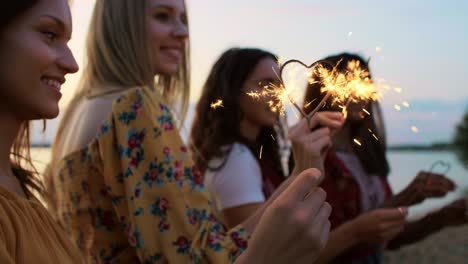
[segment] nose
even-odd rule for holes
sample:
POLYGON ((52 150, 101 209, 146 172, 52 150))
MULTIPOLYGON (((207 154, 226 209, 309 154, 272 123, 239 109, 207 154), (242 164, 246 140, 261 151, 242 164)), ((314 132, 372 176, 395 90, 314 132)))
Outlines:
POLYGON ((63 50, 62 54, 63 55, 59 57, 58 62, 59 67, 66 73, 64 74, 72 73, 76 73, 79 69, 79 67, 71 51, 67 45, 63 50))
POLYGON ((189 33, 188 32, 188 26, 187 24, 180 21, 178 21, 175 26, 173 33, 176 37, 184 39, 188 38, 189 33))

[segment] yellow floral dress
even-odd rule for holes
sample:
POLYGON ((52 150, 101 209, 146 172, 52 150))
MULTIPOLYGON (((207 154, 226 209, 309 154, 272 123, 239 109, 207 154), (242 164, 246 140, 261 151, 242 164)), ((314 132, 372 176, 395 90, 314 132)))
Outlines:
POLYGON ((183 144, 170 112, 159 93, 148 88, 133 88, 114 102, 110 116, 103 124, 95 140, 84 149, 70 154, 63 159, 53 164, 51 168, 56 203, 53 207, 57 208, 56 217, 91 263, 229 263, 234 261, 247 246, 248 235, 241 225, 228 231, 213 216, 212 204, 203 185, 202 175, 193 165, 188 149, 183 144))

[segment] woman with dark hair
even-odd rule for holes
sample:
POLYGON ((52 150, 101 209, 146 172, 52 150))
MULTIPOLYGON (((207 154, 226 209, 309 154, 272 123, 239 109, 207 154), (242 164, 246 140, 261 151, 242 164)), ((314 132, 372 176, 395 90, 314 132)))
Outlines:
MULTIPOLYGON (((444 176, 428 172, 420 172, 413 181, 399 194, 393 195, 387 179, 390 170, 386 155, 386 144, 383 119, 379 104, 374 101, 351 102, 347 108, 348 115, 344 126, 332 138, 333 146, 329 151, 325 160, 325 177, 321 186, 327 193, 327 201, 332 205, 333 209, 330 219, 332 226, 329 242, 320 257, 321 263, 334 259, 333 263, 380 263, 382 246, 386 244, 390 248, 397 248, 403 245, 417 241, 445 226, 457 225, 468 222, 463 198, 413 223, 405 222, 406 207, 419 203, 428 198, 443 196, 455 188, 454 183, 444 176), (355 140, 361 143, 356 145, 355 140)), ((358 55, 345 53, 325 58, 330 64, 335 66, 338 73, 347 74, 349 63, 353 63, 355 67, 359 66, 363 74, 360 78, 372 80, 368 63, 358 55)), ((321 91, 321 82, 318 78, 306 91, 304 101, 313 103, 304 108, 304 112, 311 112, 326 95, 321 91)), ((330 99, 320 111, 341 111, 343 110, 330 99)))
MULTIPOLYGON (((287 151, 285 122, 277 112, 272 111, 268 103, 272 98, 255 99, 246 94, 252 92, 261 92, 266 85, 273 84, 279 85, 277 75, 279 71, 275 55, 264 50, 252 48, 232 48, 222 54, 211 70, 196 109, 197 114, 194 120, 191 133, 191 142, 197 165, 204 170, 205 184, 214 198, 215 208, 220 215, 225 225, 229 227, 236 226, 255 212, 272 194, 289 175, 289 169, 284 166, 287 151), (222 99, 223 106, 215 109, 211 109, 211 103, 222 99)), ((317 168, 322 168, 322 150, 330 144, 330 130, 340 126, 342 117, 341 113, 321 113, 312 119, 310 123, 328 126, 308 134, 308 141, 313 151, 310 162, 317 168)), ((302 158, 299 153, 296 158, 302 158)))
POLYGON ((78 67, 67 44, 71 36, 72 25, 69 7, 66 0, 43 0, 31 1, 20 0, 16 1, 3 1, 0 7, 0 81, 1 85, 0 94, 1 101, 0 105, 1 127, 0 147, 2 152, 0 163, 0 263, 82 263, 82 257, 39 201, 39 196, 44 193, 37 173, 31 161, 29 135, 29 124, 30 120, 55 118, 58 114, 58 103, 61 96, 60 87, 64 83, 66 74, 76 72, 78 67))

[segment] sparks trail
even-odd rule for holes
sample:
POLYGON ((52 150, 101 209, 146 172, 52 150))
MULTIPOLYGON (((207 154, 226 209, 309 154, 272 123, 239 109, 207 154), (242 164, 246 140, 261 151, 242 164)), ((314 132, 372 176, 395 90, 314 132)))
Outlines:
POLYGON ((220 107, 224 107, 223 104, 223 100, 220 99, 216 100, 217 101, 211 103, 210 107, 213 109, 216 109, 220 107))

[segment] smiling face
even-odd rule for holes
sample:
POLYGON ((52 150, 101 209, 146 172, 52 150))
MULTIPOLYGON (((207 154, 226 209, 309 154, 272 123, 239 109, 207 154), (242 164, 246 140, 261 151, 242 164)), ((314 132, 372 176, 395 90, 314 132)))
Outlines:
POLYGON ((243 85, 240 103, 241 110, 243 114, 243 118, 250 123, 261 127, 268 126, 273 126, 276 122, 278 117, 278 113, 272 112, 267 102, 272 98, 263 97, 259 100, 253 98, 247 95, 246 93, 254 91, 260 93, 264 86, 273 83, 279 85, 275 72, 279 72, 278 66, 274 59, 270 58, 265 58, 260 60, 253 71, 249 76, 243 85))
POLYGON ((55 117, 59 114, 58 103, 62 95, 60 91, 62 85, 65 81, 65 75, 78 71, 78 66, 67 44, 70 38, 72 27, 70 10, 66 0, 40 0, 37 4, 13 20, 0 34, 0 82, 2 86, 0 90, 1 110, 10 112, 17 118, 21 120, 29 120, 55 117))
POLYGON ((185 50, 186 42, 188 39, 188 32, 187 17, 184 0, 150 0, 149 3, 148 28, 149 32, 150 44, 153 54, 153 67, 156 71, 155 74, 169 75, 173 75, 177 73, 183 58, 185 50))

